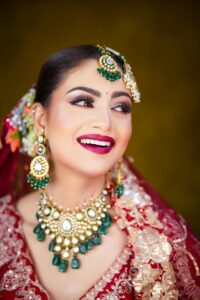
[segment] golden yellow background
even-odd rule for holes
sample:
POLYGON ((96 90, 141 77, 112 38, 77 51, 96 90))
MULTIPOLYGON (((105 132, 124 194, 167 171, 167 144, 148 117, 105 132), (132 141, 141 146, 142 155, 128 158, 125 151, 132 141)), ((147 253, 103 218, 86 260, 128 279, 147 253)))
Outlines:
POLYGON ((199 153, 199 117, 200 99, 199 95, 200 63, 199 55, 200 46, 199 39, 200 17, 199 12, 200 6, 198 1, 115 1, 1 1, 0 8, 0 81, 1 90, 0 101, 0 119, 15 105, 18 99, 24 94, 36 79, 41 64, 48 55, 61 48, 73 45, 90 43, 95 44, 104 44, 122 52, 132 66, 142 95, 142 103, 134 106, 133 117, 133 137, 128 149, 127 153, 135 158, 135 164, 146 178, 169 203, 187 219, 196 234, 200 236, 199 220, 200 216, 199 153))

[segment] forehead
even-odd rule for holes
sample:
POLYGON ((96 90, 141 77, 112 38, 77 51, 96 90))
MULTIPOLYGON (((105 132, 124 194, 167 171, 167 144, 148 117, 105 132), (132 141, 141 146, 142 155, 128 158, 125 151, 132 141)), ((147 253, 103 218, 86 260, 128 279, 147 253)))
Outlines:
MULTIPOLYGON (((69 71, 63 81, 63 83, 67 89, 70 89, 77 86, 84 86, 99 90, 101 92, 109 92, 111 93, 115 91, 123 91, 130 94, 129 90, 126 88, 123 79, 120 79, 116 81, 112 82, 106 79, 101 75, 98 73, 97 69, 99 66, 98 61, 94 59, 89 59, 85 60, 77 66, 69 71)), ((122 73, 120 69, 118 70, 122 73)))

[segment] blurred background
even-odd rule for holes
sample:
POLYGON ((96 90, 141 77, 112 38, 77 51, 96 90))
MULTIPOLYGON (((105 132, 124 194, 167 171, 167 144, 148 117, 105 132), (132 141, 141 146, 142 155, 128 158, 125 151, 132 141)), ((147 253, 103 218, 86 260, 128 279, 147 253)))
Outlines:
POLYGON ((190 225, 195 233, 200 237, 200 228, 199 224, 200 212, 200 168, 199 147, 200 143, 199 126, 200 98, 199 94, 200 64, 200 41, 199 37, 200 29, 200 1, 131 1, 125 0, 105 1, 44 1, 1 1, 0 8, 0 83, 1 89, 0 112, 0 120, 8 112, 36 80, 38 72, 43 61, 48 55, 61 48, 81 44, 104 44, 121 52, 132 66, 142 97, 142 103, 134 105, 133 118, 133 137, 126 153, 134 157, 135 165, 150 183, 166 200, 174 209, 181 213, 190 225))

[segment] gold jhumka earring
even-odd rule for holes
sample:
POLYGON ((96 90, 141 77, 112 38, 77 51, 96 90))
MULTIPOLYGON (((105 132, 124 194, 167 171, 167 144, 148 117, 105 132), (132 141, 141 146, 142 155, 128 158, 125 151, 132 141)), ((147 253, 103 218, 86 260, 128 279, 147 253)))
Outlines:
POLYGON ((30 164, 30 170, 28 175, 27 176, 27 180, 34 189, 39 189, 43 188, 48 184, 49 180, 49 164, 46 158, 46 139, 47 141, 44 131, 38 138, 37 154, 36 155, 32 160, 30 164))

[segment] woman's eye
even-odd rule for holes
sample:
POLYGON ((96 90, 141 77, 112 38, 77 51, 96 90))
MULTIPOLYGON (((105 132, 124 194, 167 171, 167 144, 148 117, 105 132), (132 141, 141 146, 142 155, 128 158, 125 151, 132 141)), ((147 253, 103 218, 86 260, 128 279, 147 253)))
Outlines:
POLYGON ((91 99, 85 98, 79 98, 77 99, 76 99, 70 102, 72 105, 76 105, 86 107, 93 107, 93 102, 95 102, 91 99))
POLYGON ((123 103, 114 107, 114 110, 124 113, 131 113, 132 109, 131 105, 130 105, 123 103))

